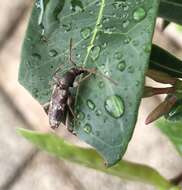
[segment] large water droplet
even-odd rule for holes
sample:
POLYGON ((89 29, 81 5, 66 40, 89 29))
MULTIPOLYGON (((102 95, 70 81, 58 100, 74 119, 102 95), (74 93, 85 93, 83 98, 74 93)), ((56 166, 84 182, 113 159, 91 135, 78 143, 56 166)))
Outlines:
POLYGON ((85 133, 90 134, 92 130, 92 129, 91 125, 87 123, 87 125, 86 123, 83 129, 85 133))
POLYGON ((87 27, 85 29, 84 27, 81 31, 81 35, 83 39, 86 39, 90 37, 91 33, 91 28, 87 27))
POLYGON ((133 14, 133 19, 137 21, 141 21, 143 18, 144 20, 144 18, 146 14, 145 10, 141 7, 140 7, 136 9, 133 14))
POLYGON ((50 50, 48 54, 49 54, 50 57, 54 57, 58 54, 56 50, 52 49, 53 50, 50 50))
POLYGON ((88 107, 92 110, 96 109, 95 108, 95 105, 92 100, 89 100, 88 98, 87 103, 88 107))
POLYGON ((119 62, 117 66, 117 69, 122 72, 123 71, 125 70, 126 66, 126 62, 123 60, 119 62))
POLYGON ((105 102, 105 108, 106 110, 109 114, 110 115, 115 118, 116 118, 116 119, 121 117, 124 113, 124 106, 123 99, 118 95, 114 95, 109 97, 108 97, 105 102))
POLYGON ((94 61, 99 57, 100 53, 101 50, 99 46, 95 46, 91 48, 91 50, 90 55, 93 61, 94 61))

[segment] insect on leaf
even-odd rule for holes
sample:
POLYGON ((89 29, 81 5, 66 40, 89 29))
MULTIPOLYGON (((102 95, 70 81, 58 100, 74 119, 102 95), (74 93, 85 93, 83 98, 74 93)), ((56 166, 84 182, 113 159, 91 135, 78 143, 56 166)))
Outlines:
POLYGON ((53 74, 58 66, 67 67, 69 63, 69 45, 70 39, 73 39, 73 59, 78 66, 82 66, 88 68, 97 68, 97 72, 88 79, 81 83, 77 91, 75 99, 75 111, 77 118, 74 124, 74 130, 79 138, 96 148, 99 153, 103 156, 108 165, 112 165, 121 159, 131 138, 136 122, 139 106, 143 91, 145 72, 148 66, 148 62, 151 46, 151 42, 159 1, 157 0, 130 0, 126 1, 118 0, 72 0, 63 1, 57 0, 45 1, 37 1, 32 14, 25 39, 22 54, 22 62, 20 68, 19 80, 22 85, 25 86, 40 103, 44 103, 50 100, 51 88, 49 83, 52 79, 53 74), (117 82, 117 85, 113 82, 117 82))

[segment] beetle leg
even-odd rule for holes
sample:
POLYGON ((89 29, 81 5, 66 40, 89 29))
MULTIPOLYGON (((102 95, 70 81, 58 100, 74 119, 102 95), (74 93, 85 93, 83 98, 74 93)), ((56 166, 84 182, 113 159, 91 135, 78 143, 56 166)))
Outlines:
POLYGON ((72 127, 70 122, 72 119, 72 118, 69 111, 68 111, 66 115, 66 118, 65 125, 69 132, 73 133, 73 127, 72 127))
POLYGON ((74 87, 78 87, 80 84, 81 83, 89 78, 93 73, 90 73, 88 74, 84 77, 78 81, 74 82, 74 87))
POLYGON ((72 59, 72 53, 73 45, 73 41, 71 37, 70 41, 69 50, 69 59, 70 63, 71 63, 76 66, 76 64, 72 59))
POLYGON ((68 105, 69 110, 74 118, 76 118, 75 114, 72 108, 72 107, 74 103, 74 98, 72 96, 68 96, 67 103, 67 107, 68 105))
POLYGON ((50 103, 48 102, 44 104, 43 107, 43 108, 46 113, 47 114, 48 114, 50 103))
POLYGON ((110 77, 107 76, 100 71, 99 71, 95 68, 83 68, 83 70, 87 71, 89 74, 85 77, 86 79, 92 75, 93 74, 98 75, 98 74, 105 78, 111 82, 116 85, 118 85, 118 83, 110 77))

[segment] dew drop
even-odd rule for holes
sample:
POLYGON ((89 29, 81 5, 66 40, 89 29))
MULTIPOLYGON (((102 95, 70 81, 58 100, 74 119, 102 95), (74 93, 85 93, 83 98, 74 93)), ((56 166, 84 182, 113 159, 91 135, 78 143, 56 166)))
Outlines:
POLYGON ((94 61, 99 57, 100 53, 101 50, 99 46, 95 46, 91 48, 91 50, 90 55, 93 61, 94 61))
POLYGON ((36 61, 40 61, 41 59, 41 55, 37 53, 33 53, 32 56, 32 58, 36 61))
POLYGON ((82 120, 86 119, 85 118, 85 114, 83 112, 79 112, 77 115, 77 119, 82 120))
POLYGON ((50 57, 54 57, 58 54, 56 50, 52 49, 53 50, 50 50, 48 54, 49 54, 50 57))
POLYGON ((126 39, 124 41, 125 44, 129 44, 131 40, 131 38, 130 37, 126 37, 126 39))
POLYGON ((134 66, 130 65, 132 66, 129 66, 127 70, 128 70, 128 73, 134 73, 135 69, 134 66))
POLYGON ((141 7, 140 7, 136 9, 133 14, 133 19, 137 21, 141 21, 143 18, 144 20, 144 18, 146 14, 145 10, 141 7))
POLYGON ((65 32, 69 32, 71 30, 72 26, 71 24, 64 24, 62 25, 65 30, 65 32))
POLYGON ((75 12, 80 12, 84 11, 83 5, 81 1, 79 0, 75 0, 77 1, 74 0, 72 1, 71 2, 71 10, 75 12))
POLYGON ((107 43, 106 42, 102 44, 102 48, 105 49, 107 47, 107 43))
POLYGON ((121 8, 123 3, 122 1, 116 1, 112 4, 115 9, 121 8))
POLYGON ((91 120, 91 117, 89 113, 87 116, 87 120, 91 120))
POLYGON ((112 95, 114 96, 110 96, 106 99, 105 104, 105 109, 109 114, 110 115, 114 118, 116 118, 116 119, 121 117, 124 113, 124 106, 123 99, 118 95, 112 95))
POLYGON ((123 28, 129 27, 127 26, 130 24, 129 20, 127 20, 123 21, 123 25, 122 23, 123 28))
POLYGON ((103 23, 108 23, 110 19, 106 17, 104 18, 103 19, 103 23))
POLYGON ((126 62, 123 60, 119 62, 117 66, 117 69, 122 72, 123 71, 125 70, 126 66, 126 62))
POLYGON ((104 82, 102 81, 100 81, 98 85, 100 89, 101 87, 101 90, 104 86, 104 82))
POLYGON ((102 114, 101 109, 100 111, 99 109, 95 111, 96 115, 99 116, 102 114))
POLYGON ((122 59, 123 55, 121 52, 117 52, 114 54, 114 58, 120 60, 122 59))
POLYGON ((87 125, 86 123, 83 129, 85 133, 90 134, 92 130, 92 129, 91 125, 87 123, 87 125))
POLYGON ((86 39, 90 37, 91 33, 91 28, 87 27, 85 29, 84 27, 81 31, 81 35, 83 39, 86 39))
POLYGON ((144 49, 146 53, 150 53, 151 49, 151 45, 149 44, 148 43, 145 47, 145 49, 144 49))
POLYGON ((92 100, 89 100, 88 98, 87 102, 87 106, 92 110, 96 109, 95 108, 95 105, 92 100))

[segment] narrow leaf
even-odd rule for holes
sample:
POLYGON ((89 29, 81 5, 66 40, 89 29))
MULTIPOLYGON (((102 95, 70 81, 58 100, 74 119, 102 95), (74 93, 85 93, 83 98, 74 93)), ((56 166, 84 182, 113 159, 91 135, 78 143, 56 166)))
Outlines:
POLYGON ((105 173, 124 179, 133 180, 142 182, 150 184, 155 186, 161 190, 168 190, 172 188, 176 188, 178 190, 178 188, 173 186, 163 177, 155 170, 152 168, 147 166, 126 161, 123 160, 111 168, 107 168, 103 165, 103 161, 101 157, 93 149, 89 149, 77 147, 72 145, 55 135, 50 133, 45 134, 27 130, 23 129, 18 129, 17 131, 28 140, 36 145, 40 148, 60 158, 60 159, 64 159, 87 167, 92 168, 105 173))
POLYGON ((182 24, 182 1, 180 0, 161 0, 160 3, 159 11, 158 16, 159 16, 171 22, 176 22, 174 23, 182 24))
POLYGON ((164 134, 166 134, 172 142, 176 147, 178 151, 181 155, 182 157, 182 121, 175 122, 164 119, 160 119, 156 124, 161 130, 164 134))
POLYGON ((164 72, 174 77, 178 78, 182 78, 182 60, 181 60, 177 58, 173 55, 171 54, 167 51, 163 49, 156 45, 153 45, 152 48, 150 59, 150 63, 149 67, 150 69, 154 69, 159 71, 164 72))

